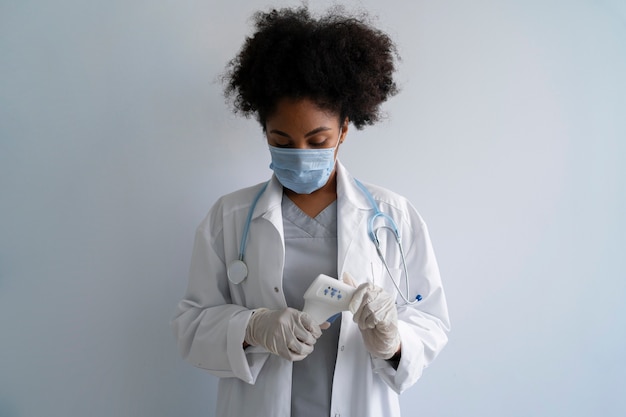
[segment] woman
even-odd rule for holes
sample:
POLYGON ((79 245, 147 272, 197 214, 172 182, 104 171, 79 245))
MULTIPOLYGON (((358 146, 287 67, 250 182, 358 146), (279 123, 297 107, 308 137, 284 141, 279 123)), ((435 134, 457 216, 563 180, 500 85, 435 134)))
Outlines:
POLYGON ((420 216, 406 199, 380 187, 358 183, 336 158, 352 123, 358 130, 379 120, 380 105, 397 91, 392 75, 395 69, 395 48, 389 37, 363 20, 333 10, 322 18, 313 18, 306 8, 276 10, 255 14, 256 30, 227 69, 226 94, 234 99, 234 111, 257 118, 267 138, 274 176, 267 182, 220 197, 197 230, 188 289, 173 324, 181 352, 188 361, 220 378, 217 409, 217 416, 400 416, 398 394, 412 385, 446 344, 449 324, 444 294, 427 230, 420 216), (308 314, 302 313, 303 295, 310 283, 321 273, 344 280, 357 288, 348 310, 332 323, 316 324, 308 314), (373 219, 372 228, 380 242, 381 259, 370 236, 370 220, 379 211, 385 214, 373 219), (391 223, 397 224, 400 240, 396 240, 391 223))

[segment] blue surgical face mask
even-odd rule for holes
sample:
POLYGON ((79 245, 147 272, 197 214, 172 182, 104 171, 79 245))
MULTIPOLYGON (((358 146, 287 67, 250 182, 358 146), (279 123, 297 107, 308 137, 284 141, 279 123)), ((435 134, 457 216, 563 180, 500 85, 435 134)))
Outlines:
POLYGON ((280 183, 285 187, 299 194, 309 194, 323 187, 327 182, 334 168, 335 160, 335 152, 339 144, 339 140, 334 148, 312 149, 278 148, 280 147, 269 146, 272 161, 270 167, 274 172, 280 183))

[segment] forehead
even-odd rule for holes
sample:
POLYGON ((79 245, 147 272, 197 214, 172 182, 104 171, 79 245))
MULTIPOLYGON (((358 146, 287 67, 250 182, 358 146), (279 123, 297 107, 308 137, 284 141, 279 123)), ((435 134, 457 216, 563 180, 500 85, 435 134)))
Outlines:
POLYGON ((273 128, 291 129, 307 131, 323 126, 330 127, 334 127, 339 125, 339 114, 331 110, 320 107, 316 102, 307 98, 294 99, 292 98, 283 98, 277 102, 273 112, 269 114, 266 120, 266 126, 269 131, 273 128))

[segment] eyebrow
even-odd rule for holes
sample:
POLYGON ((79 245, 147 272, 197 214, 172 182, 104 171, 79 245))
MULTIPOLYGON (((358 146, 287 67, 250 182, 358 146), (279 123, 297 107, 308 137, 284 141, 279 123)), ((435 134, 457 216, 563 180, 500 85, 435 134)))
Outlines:
MULTIPOLYGON (((322 126, 314 129, 311 131, 305 134, 304 136, 308 138, 309 137, 325 131, 331 130, 333 130, 329 127, 322 126)), ((292 138, 288 134, 282 131, 275 129, 273 129, 269 132, 275 134, 288 138, 292 138)))

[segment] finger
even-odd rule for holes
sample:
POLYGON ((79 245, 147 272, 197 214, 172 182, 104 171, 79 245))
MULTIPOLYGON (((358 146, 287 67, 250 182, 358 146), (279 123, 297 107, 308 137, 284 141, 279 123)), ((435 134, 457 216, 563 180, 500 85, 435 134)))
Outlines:
POLYGON ((385 323, 390 321, 394 321, 393 317, 396 315, 396 308, 394 299, 380 287, 374 286, 374 288, 369 291, 362 303, 364 307, 360 317, 360 321, 365 328, 371 328, 381 323, 385 323))
POLYGON ((298 361, 302 360, 308 356, 308 352, 307 354, 299 353, 297 353, 286 347, 285 351, 280 355, 282 357, 291 361, 298 361))
POLYGON ((304 359, 309 355, 307 354, 296 354, 290 351, 288 351, 288 356, 284 358, 294 362, 296 361, 300 361, 304 359))
MULTIPOLYGON (((302 326, 297 326, 292 329, 293 334, 292 334, 291 338, 308 345, 313 345, 316 343, 317 339, 314 334, 302 326)), ((318 326, 318 331, 321 336, 321 331, 318 326)))
POLYGON ((367 304, 363 304, 355 317, 359 317, 357 323, 360 329, 373 329, 378 322, 376 315, 372 311, 367 304))
POLYGON ((300 361, 306 358, 309 355, 302 355, 290 354, 289 357, 285 358, 293 362, 300 361))
MULTIPOLYGON (((365 283, 358 286, 349 304, 349 309, 354 315, 362 304, 364 298, 368 292, 370 288, 371 284, 365 283)), ((356 317, 355 320, 356 322, 356 317)))
POLYGON ((346 272, 343 273, 342 277, 342 281, 347 284, 351 286, 356 288, 357 286, 355 281, 351 275, 351 274, 346 271, 346 272))
POLYGON ((395 339, 379 333, 375 331, 371 331, 363 332, 363 339, 367 349, 369 351, 376 356, 385 359, 390 358, 398 349, 400 343, 395 343, 395 339))
POLYGON ((299 319, 301 324, 304 329, 311 333, 312 336, 316 339, 320 337, 322 333, 320 326, 316 324, 314 320, 309 314, 305 313, 300 313, 299 319))
POLYGON ((370 329, 375 327, 379 320, 376 309, 377 301, 379 294, 378 288, 370 286, 364 294, 362 298, 361 303, 354 315, 354 319, 358 324, 360 329, 370 329))
POLYGON ((302 355, 306 356, 310 354, 313 350, 313 346, 299 341, 295 339, 292 339, 287 345, 287 347, 291 353, 295 354, 296 355, 302 355))
POLYGON ((371 310, 375 316, 376 325, 377 324, 393 321, 391 317, 395 315, 396 311, 395 301, 385 291, 381 289, 376 295, 374 299, 369 304, 371 310))

